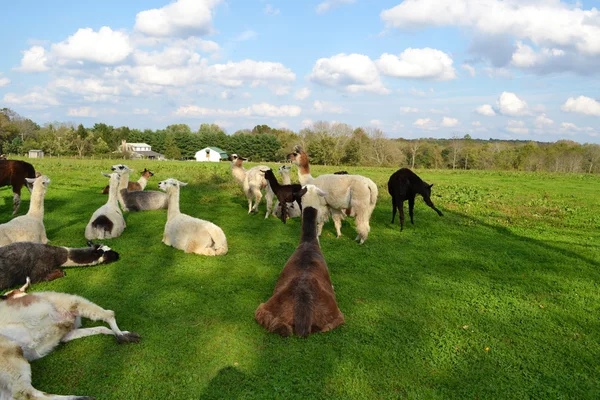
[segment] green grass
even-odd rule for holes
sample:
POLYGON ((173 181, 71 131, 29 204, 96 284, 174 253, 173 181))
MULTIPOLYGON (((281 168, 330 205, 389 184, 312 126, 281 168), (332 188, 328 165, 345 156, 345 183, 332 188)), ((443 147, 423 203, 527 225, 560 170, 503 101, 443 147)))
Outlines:
MULTIPOLYGON (((68 269, 66 278, 35 285, 33 290, 53 290, 79 294, 116 313, 121 329, 138 331, 144 339, 137 345, 118 345, 108 336, 95 336, 61 345, 53 354, 32 363, 34 386, 50 393, 90 395, 102 399, 303 399, 596 398, 600 397, 600 232, 600 184, 598 176, 471 171, 416 171, 433 186, 433 202, 446 214, 440 218, 418 198, 415 209, 415 226, 408 221, 403 232, 390 223, 391 207, 386 183, 394 168, 344 168, 372 178, 380 188, 379 201, 372 218, 369 239, 361 246, 354 242, 354 220, 344 221, 342 238, 336 239, 332 221, 325 225, 321 244, 346 324, 333 331, 304 339, 279 337, 264 330, 253 320, 256 307, 270 297, 279 273, 299 241, 300 220, 263 219, 264 201, 259 215, 247 215, 247 202, 226 164, 129 161, 137 171, 147 167, 156 173, 147 188, 156 191, 158 181, 172 176, 190 184, 181 191, 181 211, 219 224, 228 237, 229 253, 221 258, 189 255, 161 243, 166 210, 125 214, 127 228, 120 238, 104 241, 122 255, 117 263, 91 268, 68 269)), ((43 159, 33 164, 52 179, 46 198, 45 226, 52 245, 85 246, 84 229, 93 211, 107 200, 100 192, 108 180, 99 174, 116 162, 43 159)), ((10 189, 0 190, 0 222, 9 221, 12 198, 10 189)), ((339 169, 334 167, 312 167, 313 176, 339 169)), ((27 212, 29 195, 25 191, 21 214, 27 212)))

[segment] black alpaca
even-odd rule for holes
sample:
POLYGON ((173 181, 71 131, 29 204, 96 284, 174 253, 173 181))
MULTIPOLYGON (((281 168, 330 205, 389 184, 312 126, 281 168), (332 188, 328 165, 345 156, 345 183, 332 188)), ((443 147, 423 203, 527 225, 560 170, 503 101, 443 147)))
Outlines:
POLYGON ((409 212, 411 223, 414 224, 413 213, 415 198, 416 194, 420 194, 427 205, 437 212, 439 216, 443 216, 442 212, 436 208, 430 198, 431 194, 431 188, 433 184, 429 185, 408 168, 401 168, 390 176, 388 183, 388 191, 392 198, 393 215, 391 223, 393 223, 395 218, 397 207, 400 211, 400 219, 401 231, 403 230, 404 220, 404 215, 403 202, 408 199, 409 206, 409 212))
POLYGON ((261 170, 264 174, 266 179, 269 183, 270 187, 277 197, 281 206, 281 220, 285 225, 287 218, 287 203, 296 201, 299 206, 301 213, 302 211, 302 205, 301 201, 302 193, 302 186, 299 184, 281 185, 277 180, 271 168, 267 170, 261 170))

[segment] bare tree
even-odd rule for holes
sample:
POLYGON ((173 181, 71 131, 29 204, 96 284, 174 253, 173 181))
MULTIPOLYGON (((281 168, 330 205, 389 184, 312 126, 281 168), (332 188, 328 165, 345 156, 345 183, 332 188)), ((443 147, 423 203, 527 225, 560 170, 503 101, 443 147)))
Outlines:
POLYGON ((415 164, 415 160, 416 158, 417 152, 421 145, 421 141, 419 140, 414 140, 410 142, 409 147, 411 154, 411 168, 414 168, 415 164))

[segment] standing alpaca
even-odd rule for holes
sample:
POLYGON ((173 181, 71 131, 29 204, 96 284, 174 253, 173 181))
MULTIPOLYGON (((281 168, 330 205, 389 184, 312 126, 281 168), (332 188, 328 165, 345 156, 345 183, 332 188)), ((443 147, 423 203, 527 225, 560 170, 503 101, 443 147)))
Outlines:
POLYGON ((165 209, 168 207, 168 196, 164 193, 156 191, 137 191, 131 192, 127 189, 129 181, 129 173, 134 171, 124 164, 113 165, 112 170, 116 172, 121 176, 118 188, 118 199, 123 211, 139 211, 165 209))
POLYGON ((188 184, 172 178, 159 182, 159 188, 167 193, 169 200, 167 221, 162 241, 167 245, 183 250, 187 253, 193 253, 211 256, 225 255, 228 251, 227 241, 224 233, 222 229, 216 225, 210 222, 189 216, 180 212, 179 202, 180 192, 180 186, 185 186, 188 184))
POLYGON ((261 170, 265 178, 268 181, 271 188, 277 197, 278 201, 281 205, 281 219, 284 224, 286 223, 287 215, 287 204, 295 202, 299 204, 300 212, 302 212, 301 199, 300 191, 302 190, 302 186, 299 184, 280 185, 271 169, 261 170))
MULTIPOLYGON (((148 179, 155 175, 151 171, 145 168, 137 182, 128 182, 128 191, 132 192, 135 191, 140 191, 144 190, 148 183, 148 179)), ((102 192, 102 194, 108 194, 111 186, 107 185, 102 192)))
MULTIPOLYGON (((306 205, 302 217, 302 234, 300 243, 295 251, 289 259, 279 277, 272 296, 267 302, 260 304, 255 313, 255 320, 269 331, 277 333, 282 336, 288 336, 294 333, 299 336, 305 337, 312 333, 329 331, 344 323, 344 316, 337 306, 335 294, 330 278, 326 262, 320 248, 317 232, 317 209, 306 205)), ((309 191, 321 191, 313 185, 307 185, 309 191)))
POLYGON ((50 179, 46 175, 42 175, 34 179, 26 178, 26 181, 34 186, 31 193, 30 208, 26 215, 17 217, 7 223, 0 225, 0 247, 14 242, 20 242, 27 241, 46 244, 48 242, 43 221, 44 213, 44 199, 50 179))
POLYGON ((60 344, 75 339, 98 334, 114 335, 118 343, 138 343, 141 336, 135 332, 121 331, 117 325, 114 311, 104 309, 82 297, 70 294, 54 292, 39 292, 28 295, 25 291, 29 285, 29 281, 21 288, 0 296, 0 358, 0 399, 74 400, 93 399, 92 397, 78 396, 61 396, 48 394, 34 388, 31 383, 31 368, 29 362, 44 357, 60 344), (104 326, 81 328, 81 316, 95 321, 101 320, 109 324, 110 329, 104 326))
POLYGON ((26 178, 35 178, 36 176, 34 167, 30 164, 24 161, 16 160, 8 160, 4 159, 0 160, 0 187, 5 186, 12 186, 13 194, 13 216, 17 214, 21 201, 21 190, 24 184, 26 184, 26 178))
POLYGON ((98 239, 106 239, 120 237, 126 226, 122 212, 118 205, 117 196, 118 188, 120 181, 120 176, 116 171, 111 174, 101 173, 105 176, 110 178, 109 183, 109 196, 106 204, 101 207, 94 212, 88 224, 85 229, 85 236, 87 240, 98 239))
POLYGON ((0 247, 0 290, 22 284, 29 278, 34 283, 52 280, 66 276, 61 267, 87 266, 110 263, 119 260, 119 254, 106 245, 88 243, 88 248, 69 248, 29 242, 18 242, 0 247))
POLYGON ((403 202, 408 199, 409 206, 409 212, 411 223, 414 224, 413 217, 413 211, 416 194, 420 194, 427 205, 437 212, 439 216, 443 216, 442 212, 436 208, 430 198, 431 194, 431 188, 433 184, 429 185, 408 168, 401 168, 390 176, 388 183, 388 191, 392 198, 393 215, 391 223, 393 224, 395 217, 397 207, 400 211, 400 219, 401 231, 403 230, 404 220, 404 215, 403 202))
POLYGON ((241 164, 248 159, 246 158, 240 157, 233 153, 230 157, 232 174, 241 186, 248 200, 248 214, 258 211, 258 206, 263 196, 261 192, 262 189, 266 189, 267 212, 264 219, 268 218, 272 208, 274 194, 263 174, 259 171, 269 168, 269 167, 262 165, 256 166, 248 170, 246 170, 241 164), (254 205, 252 204, 254 198, 254 205))
MULTIPOLYGON (((287 218, 293 218, 301 216, 301 208, 300 210, 301 203, 295 202, 288 202, 286 206, 287 214, 287 218)), ((282 177, 282 183, 285 185, 290 185, 291 181, 290 174, 291 166, 283 165, 277 170, 282 177)), ((273 215, 279 218, 283 217, 282 216, 282 209, 279 200, 277 200, 273 209, 273 215)))
MULTIPOLYGON (((302 185, 313 184, 328 193, 325 201, 331 212, 338 238, 341 236, 341 226, 346 214, 356 217, 357 239, 361 245, 367 239, 370 228, 369 221, 376 204, 379 189, 373 181, 360 175, 336 174, 319 175, 316 179, 311 176, 307 153, 299 146, 295 146, 294 152, 288 156, 294 164, 298 165, 299 180, 302 185)), ((327 220, 328 216, 320 216, 318 232, 321 233, 323 223, 327 220)))

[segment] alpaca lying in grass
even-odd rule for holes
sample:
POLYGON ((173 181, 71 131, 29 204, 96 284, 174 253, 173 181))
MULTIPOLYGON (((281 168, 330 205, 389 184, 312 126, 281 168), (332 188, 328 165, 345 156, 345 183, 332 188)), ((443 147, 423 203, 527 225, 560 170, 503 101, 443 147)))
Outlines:
POLYGON ((0 297, 0 399, 66 399, 93 399, 92 397, 78 396, 63 396, 53 395, 37 390, 32 386, 30 361, 44 357, 62 342, 97 334, 115 335, 118 343, 138 343, 141 336, 135 332, 121 331, 118 326, 113 311, 104 309, 82 297, 70 294, 54 292, 40 292, 29 294, 25 292, 29 285, 29 279, 24 286, 0 297), (81 316, 95 321, 101 320, 109 324, 110 328, 102 326, 81 329, 81 316))
MULTIPOLYGON (((318 210, 306 204, 311 202, 306 202, 302 217, 302 234, 300 243, 296 250, 288 260, 278 279, 272 296, 267 302, 260 304, 255 313, 255 318, 257 322, 271 332, 275 332, 282 336, 288 336, 294 333, 298 336, 305 337, 312 333, 329 331, 344 323, 344 317, 338 306, 325 259, 320 248, 317 232, 317 218, 318 210)), ((308 185, 302 190, 312 192, 308 196, 319 197, 326 194, 313 185, 308 185)), ((320 203, 320 199, 316 199, 316 203, 320 203)))
MULTIPOLYGON (((378 193, 377 185, 370 179, 359 175, 337 174, 328 174, 319 176, 315 178, 310 174, 310 168, 307 153, 299 146, 295 146, 294 152, 288 155, 289 159, 298 166, 299 181, 303 185, 310 183, 315 185, 328 193, 325 200, 330 210, 337 233, 338 239, 341 235, 342 220, 348 215, 355 217, 357 234, 356 239, 362 245, 367 238, 370 228, 369 221, 376 204, 378 193)), ((319 234, 322 229, 322 223, 319 227, 319 234)), ((326 217, 320 216, 320 220, 326 217)))
MULTIPOLYGON (((286 205, 287 218, 293 218, 301 216, 301 203, 294 201, 292 202, 288 202, 286 205)), ((291 185, 291 179, 290 174, 291 166, 283 165, 277 170, 282 177, 282 183, 285 185, 291 185)), ((277 200, 273 209, 273 215, 281 219, 282 217, 282 210, 281 203, 277 200)))
POLYGON ((401 168, 389 177, 388 184, 388 191, 392 198, 393 215, 391 223, 393 224, 395 217, 397 207, 400 211, 400 221, 401 231, 403 230, 404 220, 404 210, 403 205, 405 200, 408 200, 409 206, 409 212, 411 224, 414 224, 413 213, 415 198, 416 194, 421 194, 426 204, 439 214, 439 216, 443 216, 442 212, 436 208, 430 198, 431 194, 431 188, 433 184, 429 185, 416 175, 414 172, 407 168, 401 168))
POLYGON ((21 201, 21 189, 26 183, 26 178, 35 179, 36 175, 34 167, 30 164, 24 161, 16 160, 8 160, 4 159, 0 160, 0 187, 5 186, 12 186, 13 194, 13 216, 17 214, 21 201))
POLYGON ((138 211, 164 209, 168 208, 168 196, 164 193, 156 191, 139 191, 129 192, 127 188, 129 181, 129 174, 134 171, 122 163, 112 166, 112 170, 116 172, 121 176, 120 181, 118 195, 118 199, 123 211, 138 211))
MULTIPOLYGON (((144 190, 148 183, 148 179, 154 175, 151 171, 145 168, 137 182, 128 182, 128 191, 131 192, 136 191, 140 191, 144 190)), ((110 186, 109 184, 103 189, 102 194, 109 194, 110 186)))
POLYGON ((166 223, 162 242, 168 245, 183 250, 187 253, 193 253, 211 256, 225 255, 228 251, 228 247, 226 237, 221 228, 211 222, 192 217, 180 212, 179 202, 180 192, 180 186, 185 186, 188 184, 172 178, 159 182, 159 188, 167 192, 169 199, 167 222, 166 223))
POLYGON ((43 221, 44 215, 44 199, 50 180, 47 176, 42 175, 34 179, 26 178, 26 182, 33 185, 31 196, 29 212, 26 215, 17 217, 7 223, 0 225, 0 247, 15 242, 21 242, 26 241, 46 244, 48 241, 43 221))
POLYGON ((18 242, 0 247, 0 290, 23 284, 29 276, 33 284, 43 281, 50 281, 65 276, 62 267, 92 266, 102 264, 106 264, 119 260, 119 254, 106 245, 89 243, 87 248, 69 248, 29 242, 18 242))
POLYGON ((98 239, 106 239, 119 237, 125 229, 126 225, 122 212, 118 204, 118 188, 120 181, 120 176, 116 171, 111 174, 101 174, 110 178, 109 183, 109 196, 106 204, 95 211, 85 229, 85 236, 87 240, 98 239))
POLYGON ((268 181, 271 188, 275 194, 281 207, 281 216, 280 218, 285 225, 287 217, 287 204, 290 203, 294 204, 294 202, 299 204, 300 213, 302 211, 300 190, 301 191, 303 186, 296 184, 280 185, 271 169, 260 170, 264 175, 265 179, 268 181))
POLYGON ((261 190, 266 189, 267 212, 264 219, 267 219, 272 209, 274 194, 263 174, 259 171, 269 168, 269 167, 262 165, 256 166, 248 170, 245 169, 241 164, 248 159, 240 157, 233 153, 230 157, 232 174, 241 186, 248 201, 248 214, 258 211, 258 206, 263 196, 261 190), (252 204, 254 198, 254 205, 252 204))

